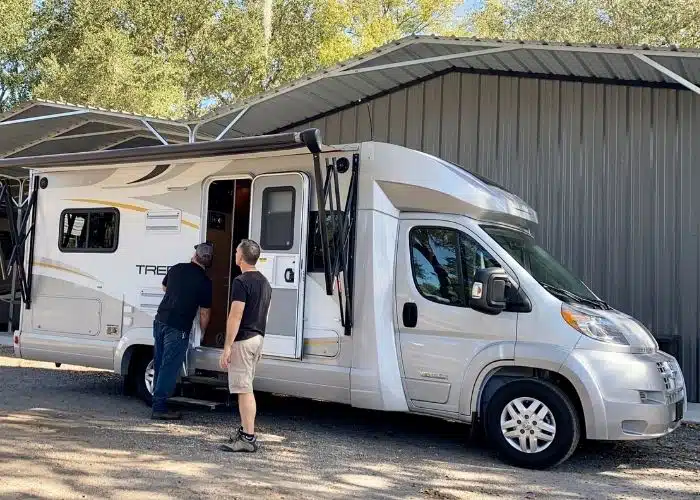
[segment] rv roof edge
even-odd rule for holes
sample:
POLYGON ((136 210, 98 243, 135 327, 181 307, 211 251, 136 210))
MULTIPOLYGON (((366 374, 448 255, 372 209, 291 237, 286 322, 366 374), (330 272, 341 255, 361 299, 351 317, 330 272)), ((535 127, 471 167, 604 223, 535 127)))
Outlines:
POLYGON ((301 132, 293 132, 211 141, 169 145, 161 145, 115 150, 59 154, 53 155, 10 158, 0 159, 0 171, 6 168, 40 168, 94 166, 107 164, 134 163, 141 161, 165 161, 190 158, 223 156, 234 154, 247 154, 298 148, 305 145, 312 153, 318 154, 321 150, 321 135, 319 129, 308 129, 301 132))

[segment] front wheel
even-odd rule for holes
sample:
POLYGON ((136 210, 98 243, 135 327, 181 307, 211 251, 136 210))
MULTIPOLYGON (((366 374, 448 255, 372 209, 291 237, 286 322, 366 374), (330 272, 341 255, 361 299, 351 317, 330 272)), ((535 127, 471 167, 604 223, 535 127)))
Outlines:
POLYGON ((149 407, 152 403, 152 398, 154 386, 154 362, 151 356, 141 356, 134 360, 133 370, 130 374, 132 378, 138 397, 142 399, 149 407))
POLYGON ((524 379, 511 382, 500 388, 489 401, 485 414, 487 435, 501 457, 506 461, 517 466, 536 469, 543 469, 557 465, 569 458, 576 448, 580 438, 580 424, 577 412, 567 395, 555 385, 541 380, 524 379))

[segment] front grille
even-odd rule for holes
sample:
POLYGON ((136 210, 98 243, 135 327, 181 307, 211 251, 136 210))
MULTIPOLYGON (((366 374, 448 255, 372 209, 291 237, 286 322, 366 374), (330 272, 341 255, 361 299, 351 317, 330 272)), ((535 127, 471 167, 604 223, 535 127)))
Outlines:
POLYGON ((664 383, 667 393, 673 393, 673 395, 682 394, 683 385, 681 371, 677 363, 665 361, 655 363, 664 383))

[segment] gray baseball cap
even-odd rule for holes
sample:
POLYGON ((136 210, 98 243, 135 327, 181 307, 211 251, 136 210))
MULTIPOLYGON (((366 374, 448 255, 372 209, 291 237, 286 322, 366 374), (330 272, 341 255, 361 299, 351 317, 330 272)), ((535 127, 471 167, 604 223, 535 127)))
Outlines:
POLYGON ((211 261, 213 257, 213 245, 209 242, 204 242, 195 246, 196 254, 197 258, 202 261, 205 262, 211 261))

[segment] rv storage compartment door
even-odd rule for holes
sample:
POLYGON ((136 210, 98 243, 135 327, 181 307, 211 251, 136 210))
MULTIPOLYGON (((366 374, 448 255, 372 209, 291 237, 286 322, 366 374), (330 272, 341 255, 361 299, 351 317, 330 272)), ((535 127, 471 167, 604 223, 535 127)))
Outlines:
POLYGON ((309 179, 304 173, 291 173, 260 175, 252 181, 251 238, 260 244, 261 256, 257 267, 268 279, 272 288, 272 296, 263 351, 265 355, 293 358, 301 358, 304 295, 306 270, 304 253, 306 249, 309 189, 309 179))

